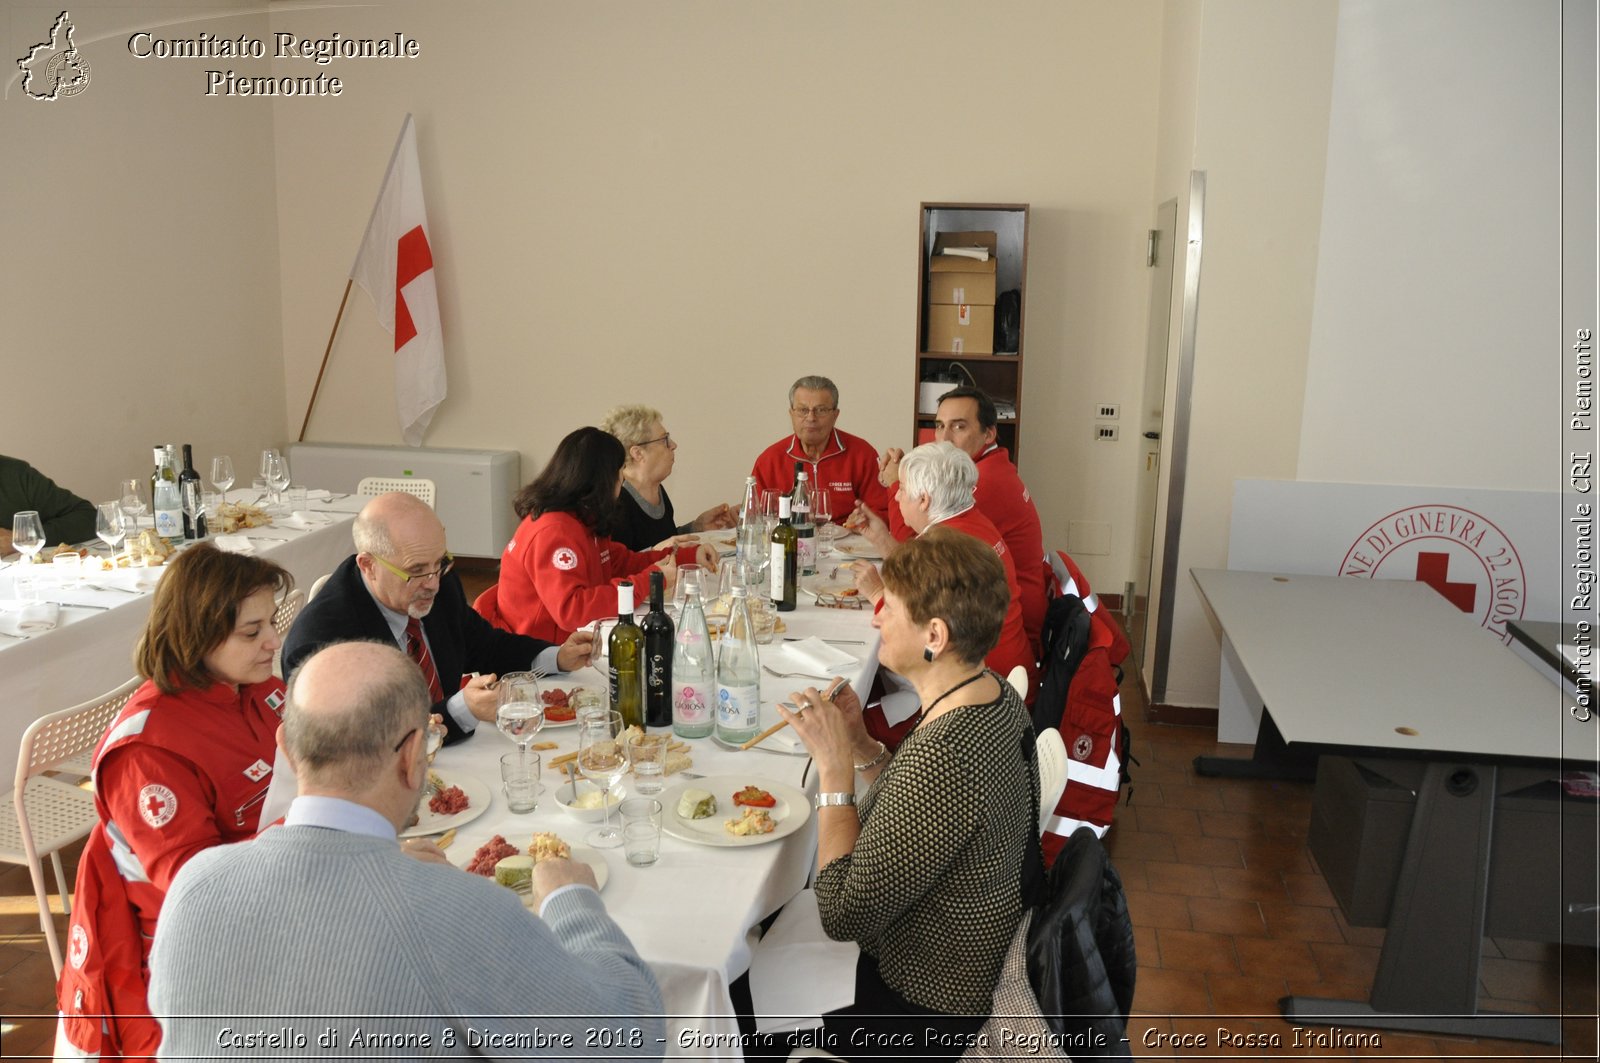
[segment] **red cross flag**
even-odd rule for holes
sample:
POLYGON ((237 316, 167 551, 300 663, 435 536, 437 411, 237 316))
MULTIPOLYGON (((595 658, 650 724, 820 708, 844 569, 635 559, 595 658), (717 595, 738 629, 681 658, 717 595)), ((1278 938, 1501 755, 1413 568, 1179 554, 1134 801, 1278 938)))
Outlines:
POLYGON ((446 395, 446 375, 433 258, 428 236, 424 198, 412 116, 406 115, 361 246, 349 275, 374 301, 382 327, 393 335, 396 365, 396 399, 402 435, 407 444, 418 447, 436 409, 446 395))

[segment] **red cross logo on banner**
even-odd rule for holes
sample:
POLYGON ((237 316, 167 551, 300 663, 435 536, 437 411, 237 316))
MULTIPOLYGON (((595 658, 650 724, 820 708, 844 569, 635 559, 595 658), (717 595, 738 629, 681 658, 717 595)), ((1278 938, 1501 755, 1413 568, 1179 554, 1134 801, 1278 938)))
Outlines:
POLYGON ((168 788, 159 784, 151 783, 142 788, 139 795, 139 809, 141 817, 153 828, 159 829, 172 820, 176 813, 178 804, 175 794, 168 788))
POLYGON ((1448 582, 1449 555, 1441 552, 1421 552, 1417 555, 1415 579, 1431 587, 1463 612, 1472 613, 1475 607, 1477 587, 1474 583, 1448 582))

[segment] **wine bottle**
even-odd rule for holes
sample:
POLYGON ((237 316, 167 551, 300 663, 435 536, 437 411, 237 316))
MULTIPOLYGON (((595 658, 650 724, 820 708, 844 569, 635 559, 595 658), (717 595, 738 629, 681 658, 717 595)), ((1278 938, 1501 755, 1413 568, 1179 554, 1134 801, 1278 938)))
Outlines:
POLYGON ((717 690, 716 737, 724 743, 738 745, 756 736, 760 730, 760 665, 753 625, 748 606, 747 589, 741 580, 734 582, 727 626, 719 643, 717 658, 717 690))
POLYGON ((624 580, 617 585, 618 609, 618 622, 611 632, 608 643, 610 708, 621 714, 624 726, 644 726, 643 685, 644 635, 633 617, 633 583, 624 580))
POLYGON ((668 727, 672 725, 672 667, 674 651, 674 624, 663 608, 664 574, 658 569, 649 572, 649 609, 642 622, 645 661, 644 670, 645 724, 649 727, 668 727))
POLYGON ((193 465, 191 444, 182 445, 183 467, 178 476, 180 499, 183 504, 183 535, 186 540, 194 541, 205 538, 207 533, 205 517, 199 504, 202 497, 203 490, 200 478, 193 465), (188 504, 192 493, 194 504, 188 504), (191 509, 196 513, 191 519, 190 513, 191 509))
POLYGON ((156 533, 164 538, 175 539, 183 536, 184 530, 181 498, 178 488, 172 445, 156 447, 156 470, 152 477, 152 508, 156 533))
POLYGON ((779 524, 771 536, 769 569, 770 581, 770 596, 777 611, 794 611, 797 605, 798 565, 798 537, 792 525, 791 500, 787 497, 779 497, 779 524))
POLYGON ((803 576, 815 575, 816 571, 815 531, 810 512, 810 490, 807 473, 797 465, 796 482, 791 502, 791 520, 797 539, 798 575, 803 576))
POLYGON ((672 687, 672 721, 674 733, 684 738, 701 738, 711 734, 714 726, 714 707, 716 699, 716 659, 704 613, 703 602, 698 590, 690 590, 686 595, 675 633, 671 673, 672 687))

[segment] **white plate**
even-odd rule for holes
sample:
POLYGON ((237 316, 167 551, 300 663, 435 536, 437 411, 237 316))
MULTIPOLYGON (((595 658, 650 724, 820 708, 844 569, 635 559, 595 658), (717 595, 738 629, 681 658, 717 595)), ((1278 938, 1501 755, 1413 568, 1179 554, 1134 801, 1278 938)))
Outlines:
MULTIPOLYGON (((593 848, 568 841, 572 860, 588 865, 594 871, 597 890, 603 891, 609 879, 609 867, 603 856, 593 848)), ((462 845, 460 854, 453 853, 456 846, 452 846, 452 862, 463 871, 476 853, 490 838, 485 836, 469 846, 462 845)), ((531 907, 531 896, 524 898, 524 903, 531 907)), ((506 838, 508 844, 517 844, 516 839, 506 838)), ((522 845, 519 852, 527 853, 527 845, 522 845)), ((492 882, 493 876, 480 876, 492 882)), ((531 841, 532 833, 527 833, 527 839, 531 841)), ((566 836, 554 831, 566 841, 566 836)))
POLYGON ((671 836, 694 843, 717 847, 744 847, 764 844, 784 838, 800 829, 811 816, 810 802, 802 792, 792 787, 751 774, 717 776, 681 781, 671 785, 658 797, 663 806, 663 832, 671 836), (776 822, 776 829, 767 835, 736 836, 728 832, 723 825, 727 819, 742 817, 743 807, 733 804, 733 794, 751 784, 771 793, 778 800, 769 813, 776 822), (710 791, 717 800, 718 811, 708 818, 696 820, 682 818, 677 811, 682 792, 690 788, 710 791))
MULTIPOLYGON (((541 694, 545 689, 561 689, 570 692, 581 689, 598 693, 604 704, 609 698, 609 692, 606 683, 586 680, 579 680, 567 675, 558 679, 554 678, 540 681, 541 694)), ((541 730, 557 729, 573 727, 577 724, 576 714, 571 720, 551 721, 547 715, 541 730)))
POLYGON ((418 808, 419 822, 401 833, 400 838, 425 837, 441 833, 446 830, 459 827, 476 819, 487 811, 492 801, 492 794, 487 785, 477 778, 460 774, 439 772, 435 771, 446 787, 453 785, 458 786, 468 798, 468 807, 460 812, 449 815, 440 815, 431 811, 426 798, 418 808))
MULTIPOLYGON (((854 572, 845 563, 830 567, 825 571, 820 571, 814 575, 803 577, 800 582, 800 589, 813 595, 826 594, 840 595, 856 587, 854 572)), ((858 595, 846 595, 852 597, 858 595)))

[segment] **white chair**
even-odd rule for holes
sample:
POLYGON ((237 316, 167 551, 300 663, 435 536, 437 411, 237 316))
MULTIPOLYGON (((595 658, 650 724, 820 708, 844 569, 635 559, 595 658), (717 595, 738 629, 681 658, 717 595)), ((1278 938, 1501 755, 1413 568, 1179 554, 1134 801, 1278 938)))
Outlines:
MULTIPOLYGON (((299 612, 309 598, 303 589, 295 589, 278 604, 272 618, 272 624, 281 642, 288 632, 299 612)), ((274 652, 274 674, 282 678, 281 667, 281 644, 279 650, 274 652)))
POLYGON ((43 774, 96 747, 111 722, 143 681, 135 677, 111 692, 90 701, 40 717, 25 732, 21 742, 11 811, 0 812, 0 861, 28 865, 39 907, 41 926, 58 976, 63 963, 45 886, 41 855, 49 854, 65 911, 70 914, 70 890, 60 861, 59 850, 87 836, 98 820, 94 800, 90 791, 43 774))
POLYGON ((332 573, 326 573, 315 580, 310 586, 306 599, 307 603, 314 600, 329 580, 332 573))
POLYGON ((1019 665, 1014 667, 1006 677, 1006 682, 1013 687, 1019 697, 1026 701, 1028 694, 1028 680, 1026 667, 1019 665))
POLYGON ((361 497, 371 497, 397 491, 409 493, 424 501, 431 509, 435 504, 436 490, 434 481, 426 478, 406 477, 374 477, 365 477, 358 483, 356 494, 361 497))
POLYGON ((1068 756, 1060 731, 1054 727, 1050 727, 1037 737, 1035 746, 1039 778, 1039 805, 1040 827, 1042 832, 1045 823, 1054 812, 1067 784, 1069 763, 1068 756))

